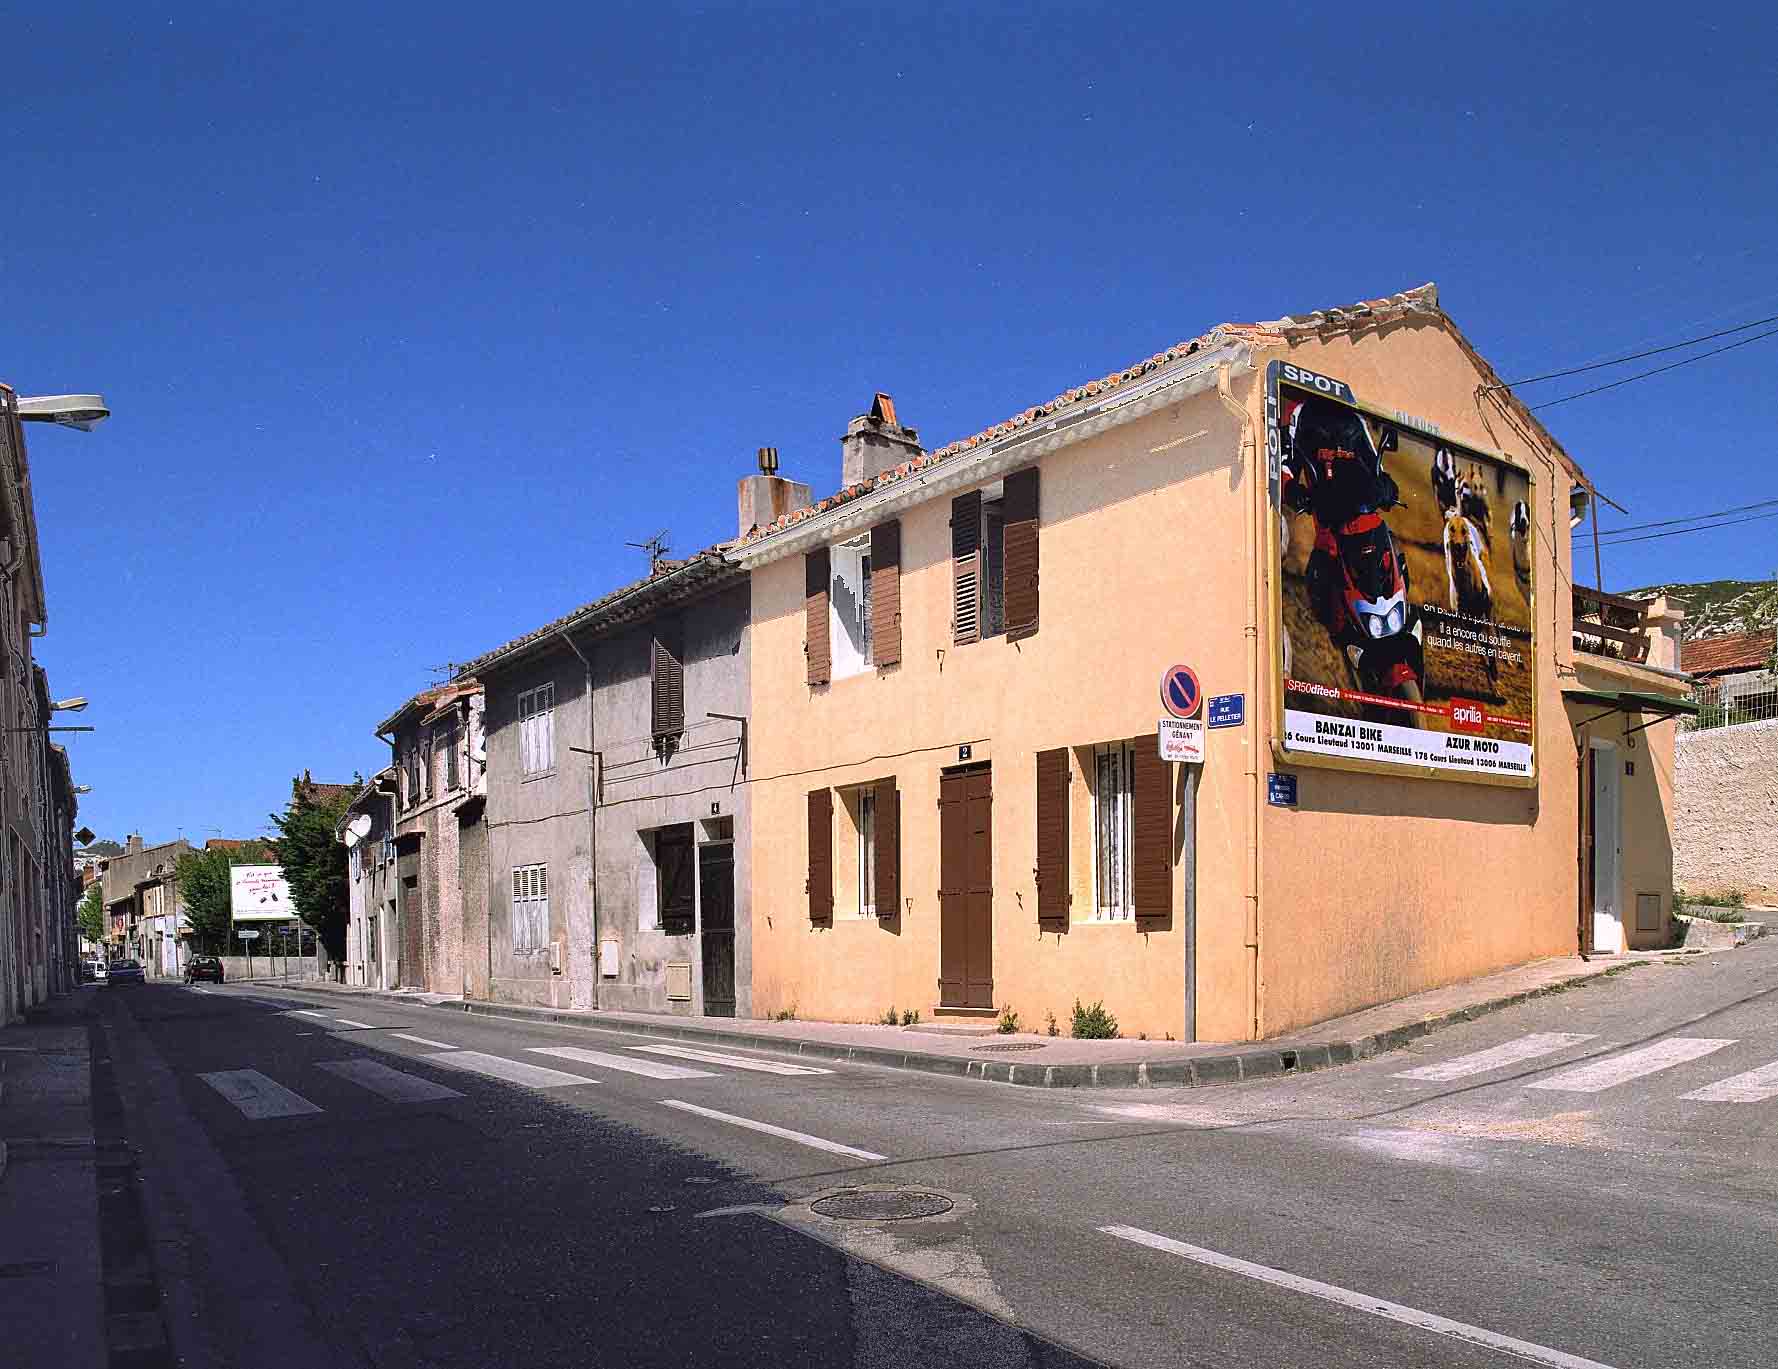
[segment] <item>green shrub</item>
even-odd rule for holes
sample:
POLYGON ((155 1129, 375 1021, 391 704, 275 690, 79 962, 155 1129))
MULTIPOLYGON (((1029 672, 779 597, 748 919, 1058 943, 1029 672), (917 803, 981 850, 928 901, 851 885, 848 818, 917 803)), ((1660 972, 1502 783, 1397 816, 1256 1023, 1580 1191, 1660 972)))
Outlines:
POLYGON ((909 1026, 917 1024, 920 1020, 920 1012, 916 1009, 910 1009, 903 1012, 901 1019, 902 1026, 909 1026))
POLYGON ((797 1019, 797 1009, 794 1004, 771 1015, 773 1021, 793 1021, 797 1019))
POLYGON ((1051 1037, 1055 1037, 1059 1036, 1059 1030, 1056 1017, 1053 1011, 1047 1013, 1047 1035, 1051 1037))
POLYGON ((1019 1015, 1009 1004, 1001 1009, 998 1025, 998 1031, 1002 1034, 1014 1034, 1020 1029, 1020 1020, 1019 1015))
POLYGON ((900 1022, 900 1017, 896 1009, 892 1006, 879 1020, 880 1025, 895 1026, 900 1022))
POLYGON ((1071 1036, 1077 1039, 1113 1039, 1119 1037, 1119 1029, 1115 1017, 1105 1010, 1102 1001, 1097 1001, 1089 1007, 1083 1007, 1078 998, 1074 1006, 1071 1036))

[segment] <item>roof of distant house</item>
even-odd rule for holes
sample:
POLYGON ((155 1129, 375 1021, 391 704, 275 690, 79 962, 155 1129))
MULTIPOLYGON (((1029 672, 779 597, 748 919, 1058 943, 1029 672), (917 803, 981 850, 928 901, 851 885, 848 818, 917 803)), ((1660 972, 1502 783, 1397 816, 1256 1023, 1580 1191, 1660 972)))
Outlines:
POLYGON ((431 687, 413 696, 377 727, 377 733, 387 732, 398 726, 411 714, 419 712, 424 722, 435 718, 452 704, 464 698, 482 694, 482 685, 470 674, 461 674, 454 679, 431 687))
POLYGON ((227 850, 237 850, 256 845, 264 845, 264 838, 241 839, 219 838, 210 838, 205 841, 203 849, 207 851, 216 849, 227 850))
POLYGON ((1698 676, 1708 676, 1734 672, 1761 669, 1771 660, 1774 649, 1774 630, 1719 635, 1684 642, 1681 647, 1680 668, 1687 673, 1698 676))
POLYGON ((353 783, 333 783, 313 781, 310 771, 306 769, 302 775, 292 779, 292 799, 305 799, 314 804, 323 806, 336 802, 349 800, 357 791, 358 786, 353 783))

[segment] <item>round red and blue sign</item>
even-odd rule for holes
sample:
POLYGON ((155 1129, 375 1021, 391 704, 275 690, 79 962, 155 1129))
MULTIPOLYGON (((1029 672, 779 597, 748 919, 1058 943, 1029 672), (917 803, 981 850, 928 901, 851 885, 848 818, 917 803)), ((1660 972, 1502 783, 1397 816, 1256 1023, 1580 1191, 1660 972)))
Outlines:
POLYGON ((1168 713, 1177 718, 1190 719, 1196 715, 1202 702, 1202 697, 1198 679, 1193 671, 1185 664, 1175 664, 1164 673, 1161 680, 1161 699, 1168 713))

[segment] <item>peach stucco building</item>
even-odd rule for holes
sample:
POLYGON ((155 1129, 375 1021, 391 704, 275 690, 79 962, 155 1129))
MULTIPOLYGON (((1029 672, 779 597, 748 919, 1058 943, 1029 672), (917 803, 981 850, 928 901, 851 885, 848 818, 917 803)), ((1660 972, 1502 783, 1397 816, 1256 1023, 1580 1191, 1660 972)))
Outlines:
MULTIPOLYGON (((1075 1000, 1102 1001, 1128 1035, 1232 1041, 1270 1036, 1364 1006, 1532 959, 1664 937, 1670 894, 1671 721, 1634 731, 1684 695, 1682 676, 1620 642, 1577 652, 1571 603, 1570 493, 1587 478, 1472 349, 1426 288, 1342 309, 1258 325, 1227 325, 930 454, 884 396, 850 427, 840 493, 756 527, 729 554, 751 572, 752 980, 755 1012, 873 1021, 890 1008, 966 1016, 1012 1007, 1028 1028, 1067 1022, 1075 1000), (1404 504, 1337 520, 1291 505, 1289 444, 1329 394, 1333 420, 1359 413, 1375 468, 1395 470, 1404 504), (1308 556, 1320 529, 1361 579, 1360 542, 1392 523, 1405 617, 1381 610, 1372 631, 1402 645, 1384 670, 1376 642, 1341 646, 1333 598, 1308 556), (1220 702, 1197 763, 1160 760, 1161 677, 1181 664, 1220 702), (1446 446, 1457 452, 1462 496, 1407 492, 1409 468, 1437 484, 1446 446), (1294 749, 1324 694, 1323 754, 1294 749), (1482 576, 1449 569, 1470 545, 1482 576), (1290 410, 1285 453, 1267 460, 1290 410), (1588 836, 1595 790, 1603 836, 1588 836)), ((1348 588, 1347 628, 1385 594, 1348 588)), ((1316 447, 1330 477, 1349 449, 1316 447)))

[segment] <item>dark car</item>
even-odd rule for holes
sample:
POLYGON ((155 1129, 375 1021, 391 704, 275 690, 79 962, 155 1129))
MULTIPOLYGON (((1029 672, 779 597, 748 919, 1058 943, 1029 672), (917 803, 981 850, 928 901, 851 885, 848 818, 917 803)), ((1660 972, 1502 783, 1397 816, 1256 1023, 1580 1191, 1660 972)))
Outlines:
POLYGON ((224 983, 224 970, 221 960, 214 956, 199 955, 191 958, 186 965, 184 972, 185 981, 189 983, 205 980, 217 983, 224 983))
POLYGON ((145 975, 142 965, 136 960, 127 958, 112 961, 109 966, 106 981, 110 986, 122 983, 132 983, 141 984, 145 982, 145 975))

